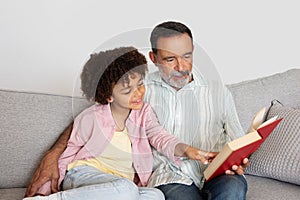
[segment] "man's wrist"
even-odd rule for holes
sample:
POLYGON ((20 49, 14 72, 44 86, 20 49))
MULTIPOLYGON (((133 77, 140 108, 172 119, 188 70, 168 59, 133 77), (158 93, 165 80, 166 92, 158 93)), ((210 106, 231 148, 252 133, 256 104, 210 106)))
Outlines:
POLYGON ((61 155, 64 150, 63 148, 53 148, 49 150, 45 153, 45 156, 48 156, 53 157, 58 159, 61 155))

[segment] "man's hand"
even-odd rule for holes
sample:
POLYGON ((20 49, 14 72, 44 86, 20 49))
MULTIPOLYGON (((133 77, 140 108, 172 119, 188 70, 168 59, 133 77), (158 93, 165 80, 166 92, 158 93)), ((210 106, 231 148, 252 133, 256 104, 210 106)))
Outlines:
POLYGON ((51 183, 51 189, 52 193, 57 192, 58 192, 58 182, 59 176, 58 161, 58 157, 61 156, 56 154, 58 153, 52 152, 48 152, 44 157, 35 172, 27 188, 25 195, 25 197, 29 197, 33 196, 37 194, 37 190, 45 183, 48 181, 52 182, 51 183))
POLYGON ((217 152, 211 152, 203 151, 193 147, 189 146, 186 150, 185 153, 187 156, 189 158, 193 160, 200 160, 203 164, 207 164, 213 160, 217 154, 217 152))
POLYGON ((53 193, 58 192, 58 181, 59 177, 58 160, 61 155, 67 146, 67 143, 70 137, 73 127, 73 120, 63 132, 58 139, 51 149, 46 154, 42 160, 40 164, 36 170, 27 188, 25 195, 25 197, 30 197, 36 195, 38 190, 42 185, 48 181, 52 182, 51 183, 51 192, 53 193))
POLYGON ((243 163, 239 166, 235 165, 232 166, 232 170, 226 170, 225 174, 226 173, 227 174, 231 174, 231 175, 235 174, 239 174, 240 175, 244 174, 244 170, 248 167, 250 163, 248 158, 244 158, 246 159, 243 159, 243 163))

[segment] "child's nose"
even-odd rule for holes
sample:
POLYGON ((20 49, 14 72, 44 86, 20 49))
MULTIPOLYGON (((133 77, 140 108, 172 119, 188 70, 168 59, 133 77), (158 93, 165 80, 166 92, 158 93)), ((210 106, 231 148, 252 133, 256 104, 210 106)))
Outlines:
POLYGON ((136 95, 140 96, 144 95, 145 91, 145 86, 141 86, 137 88, 135 94, 136 92, 136 95))

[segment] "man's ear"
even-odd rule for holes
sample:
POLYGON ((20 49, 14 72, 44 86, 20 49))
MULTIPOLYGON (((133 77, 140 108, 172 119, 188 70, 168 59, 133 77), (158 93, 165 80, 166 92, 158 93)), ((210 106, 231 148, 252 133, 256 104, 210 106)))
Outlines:
POLYGON ((149 57, 150 59, 153 63, 154 64, 156 65, 157 61, 156 60, 155 53, 154 55, 153 51, 150 51, 149 53, 149 57))
POLYGON ((113 98, 112 97, 108 97, 110 98, 107 98, 107 102, 112 103, 113 102, 113 98))

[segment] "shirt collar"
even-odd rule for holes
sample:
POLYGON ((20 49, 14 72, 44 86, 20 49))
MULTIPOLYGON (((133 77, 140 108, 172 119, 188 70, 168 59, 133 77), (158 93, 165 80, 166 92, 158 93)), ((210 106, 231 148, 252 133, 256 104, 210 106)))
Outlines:
MULTIPOLYGON (((99 107, 102 111, 100 112, 104 112, 104 114, 102 113, 103 116, 106 116, 106 119, 108 119, 108 123, 112 126, 115 126, 114 120, 111 112, 111 107, 110 109, 111 104, 109 103, 104 105, 98 104, 96 105, 95 109, 97 109, 97 106, 99 111, 99 107)), ((129 118, 131 121, 134 121, 134 118, 139 114, 135 114, 140 112, 140 110, 131 110, 128 117, 125 122, 126 124, 129 118)), ((143 106, 144 108, 145 104, 145 102, 143 106)))

